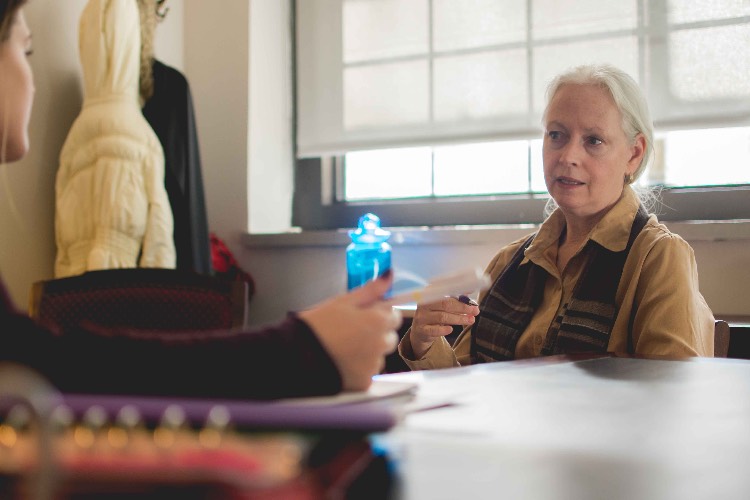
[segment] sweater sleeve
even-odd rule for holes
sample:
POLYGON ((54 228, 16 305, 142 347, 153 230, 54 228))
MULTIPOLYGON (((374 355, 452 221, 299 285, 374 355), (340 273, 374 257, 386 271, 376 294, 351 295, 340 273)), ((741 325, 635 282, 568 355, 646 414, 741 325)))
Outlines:
POLYGON ((92 329, 67 334, 63 347, 67 355, 64 361, 53 365, 56 371, 51 379, 65 392, 126 393, 196 397, 253 399, 269 399, 334 394, 342 389, 341 377, 333 361, 308 325, 293 314, 282 322, 257 331, 182 333, 103 332, 92 329))
POLYGON ((0 351, 0 361, 20 362, 38 371, 60 390, 65 392, 243 399, 270 399, 332 394, 342 391, 342 379, 335 364, 310 327, 293 313, 278 324, 255 331, 189 332, 148 333, 129 331, 103 331, 90 327, 62 333, 47 330, 24 315, 13 311, 8 306, 0 317, 5 338, 0 351))

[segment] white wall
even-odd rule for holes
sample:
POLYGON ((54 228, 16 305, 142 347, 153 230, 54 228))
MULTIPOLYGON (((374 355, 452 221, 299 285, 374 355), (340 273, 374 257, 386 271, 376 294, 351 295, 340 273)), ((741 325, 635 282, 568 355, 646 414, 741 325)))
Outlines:
POLYGON ((155 33, 155 56, 164 63, 177 69, 183 72, 185 71, 184 54, 184 42, 185 10, 184 5, 182 0, 173 0, 167 2, 168 10, 165 17, 157 26, 155 33))
MULTIPOLYGON (((346 242, 340 238, 330 237, 339 243, 331 246, 248 245, 240 254, 240 262, 255 278, 258 290, 250 309, 250 323, 256 325, 268 323, 284 316, 288 311, 307 307, 346 289, 345 256, 346 242)), ((694 249, 698 267, 701 291, 715 315, 723 317, 750 316, 750 239, 717 241, 687 240, 694 249)), ((401 270, 427 279, 445 273, 478 265, 484 267, 500 248, 518 237, 517 231, 510 231, 506 234, 501 234, 494 240, 462 243, 415 245, 393 245, 393 264, 397 279, 401 270)))
POLYGON ((185 72, 192 89, 202 161, 202 171, 207 202, 209 228, 223 238, 231 248, 236 246, 240 234, 248 230, 248 172, 249 32, 249 0, 223 0, 218 2, 191 2, 185 4, 185 72))
POLYGON ((289 230, 291 222, 291 194, 293 190, 293 167, 292 134, 289 126, 292 115, 291 56, 289 4, 285 1, 250 0, 250 114, 248 183, 249 201, 249 230, 254 233, 274 233, 289 230))
POLYGON ((185 71, 192 89, 196 113, 210 228, 238 252, 240 236, 250 230, 257 233, 285 231, 290 227, 291 216, 292 166, 290 119, 292 112, 289 55, 291 49, 289 41, 288 5, 286 1, 250 0, 222 0, 219 9, 214 2, 185 2, 185 61, 185 71))

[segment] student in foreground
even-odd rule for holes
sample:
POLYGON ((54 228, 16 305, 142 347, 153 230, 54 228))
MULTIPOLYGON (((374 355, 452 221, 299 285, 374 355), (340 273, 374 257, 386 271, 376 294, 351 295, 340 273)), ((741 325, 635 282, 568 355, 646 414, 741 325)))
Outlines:
POLYGON ((544 177, 554 209, 536 233, 503 247, 486 268, 494 284, 479 297, 479 305, 464 304, 452 298, 418 307, 411 328, 399 344, 399 353, 411 369, 428 369, 567 353, 606 352, 675 357, 712 356, 714 318, 699 290, 697 267, 691 246, 649 214, 637 192, 631 187, 647 167, 653 144, 653 128, 646 101, 635 81, 623 71, 607 65, 579 66, 556 77, 548 88, 546 109, 543 116, 544 135, 543 144, 544 177), (452 331, 451 325, 466 326, 452 347, 443 337, 452 331))
MULTIPOLYGON (((215 398, 273 398, 330 394, 345 390, 366 390, 384 363, 384 356, 395 349, 401 316, 381 300, 393 280, 388 274, 352 292, 331 299, 315 307, 290 316, 279 324, 258 331, 168 334, 146 334, 130 331, 98 331, 82 329, 55 334, 41 327, 14 308, 0 280, 0 361, 21 363, 35 369, 61 390, 71 392, 208 397, 215 398)), ((24 0, 0 0, 0 165, 24 158, 29 148, 28 130, 35 85, 28 59, 31 54, 31 33, 23 15, 24 0)))

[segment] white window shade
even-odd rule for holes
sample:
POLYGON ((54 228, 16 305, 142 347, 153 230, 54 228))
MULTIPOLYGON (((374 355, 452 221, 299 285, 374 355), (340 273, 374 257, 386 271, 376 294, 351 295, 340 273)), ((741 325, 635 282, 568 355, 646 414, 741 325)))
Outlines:
POLYGON ((527 35, 527 19, 526 0, 510 0, 498 2, 497 0, 468 0, 461 2, 453 0, 433 0, 433 46, 438 51, 445 51, 465 49, 480 49, 497 45, 516 42, 525 43, 527 35))
POLYGON ((639 0, 296 0, 297 56, 297 144, 299 157, 323 156, 359 150, 539 137, 545 87, 553 76, 573 65, 596 62, 612 63, 632 75, 646 91, 657 126, 682 128, 750 124, 750 2, 733 0, 639 0))

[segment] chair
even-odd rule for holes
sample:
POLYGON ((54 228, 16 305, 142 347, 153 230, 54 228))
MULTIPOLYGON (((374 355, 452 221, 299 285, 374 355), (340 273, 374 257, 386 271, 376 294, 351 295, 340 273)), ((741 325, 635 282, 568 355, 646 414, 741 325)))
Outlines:
POLYGON ((730 328, 728 323, 723 320, 715 320, 714 341, 714 357, 720 358, 724 358, 728 357, 730 338, 730 328))
POLYGON ((241 281, 224 281, 215 277, 171 269, 149 268, 128 268, 90 271, 78 276, 39 281, 32 286, 29 311, 32 318, 54 329, 65 331, 83 322, 105 328, 119 328, 152 331, 185 331, 229 329, 245 325, 248 293, 246 283, 241 281))
POLYGON ((728 357, 739 359, 750 359, 750 323, 746 320, 730 323, 731 341, 729 346, 728 357))

